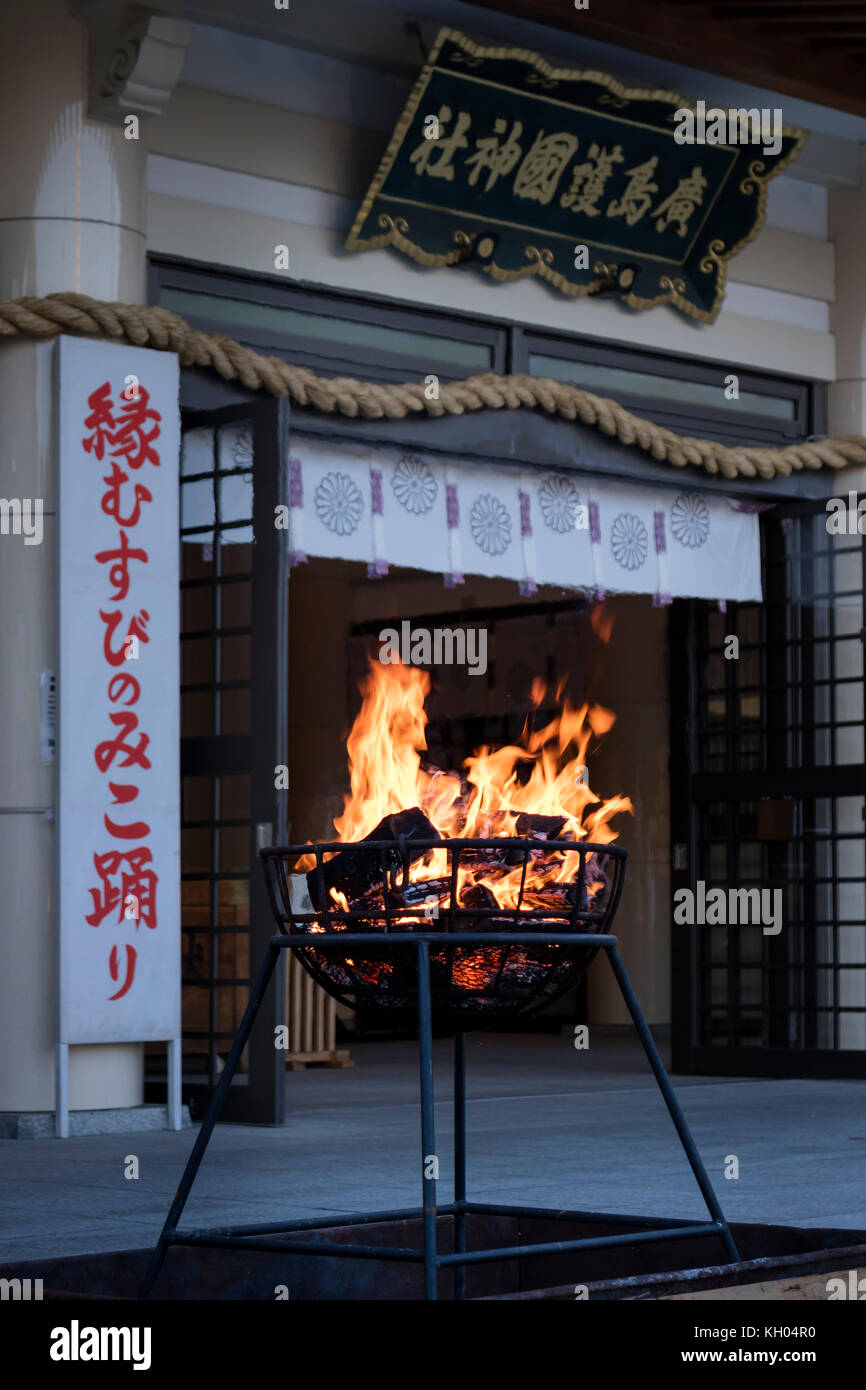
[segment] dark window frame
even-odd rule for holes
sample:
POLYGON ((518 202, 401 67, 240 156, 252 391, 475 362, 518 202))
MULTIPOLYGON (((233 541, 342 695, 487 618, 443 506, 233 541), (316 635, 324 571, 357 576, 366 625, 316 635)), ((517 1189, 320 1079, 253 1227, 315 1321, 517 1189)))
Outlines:
MULTIPOLYGON (((724 407, 700 406, 664 399, 661 409, 652 409, 650 419, 685 434, 699 427, 702 433, 732 444, 748 442, 785 445, 818 433, 818 422, 823 423, 823 406, 815 400, 824 394, 821 387, 807 381, 758 372, 727 362, 722 364, 703 359, 683 358, 643 350, 589 342, 566 335, 546 333, 526 328, 520 334, 516 371, 529 371, 530 355, 540 353, 568 360, 668 377, 675 371, 679 379, 723 389, 725 376, 737 375, 740 392, 787 398, 793 402, 794 416, 789 420, 724 407)), ((616 398, 619 403, 636 414, 649 415, 646 396, 619 391, 616 398)))
MULTIPOLYGON (((717 408, 666 401, 650 418, 682 434, 695 433, 735 445, 749 442, 771 448, 821 435, 826 429, 826 385, 803 379, 740 367, 736 362, 715 362, 683 355, 637 349, 585 337, 577 330, 572 334, 450 310, 446 313, 405 301, 365 295, 187 259, 157 254, 149 256, 148 301, 158 305, 162 289, 215 295, 358 322, 489 345, 492 373, 527 372, 530 353, 541 352, 572 361, 606 365, 722 387, 725 375, 737 374, 741 391, 788 397, 794 403, 794 419, 786 420, 740 411, 735 415, 722 404, 717 408)), ((434 373, 445 381, 467 375, 465 367, 427 354, 416 359, 359 345, 324 353, 321 340, 267 330, 253 338, 239 335, 239 342, 326 375, 363 375, 371 380, 397 382, 434 373)), ((646 396, 617 393, 617 401, 638 414, 648 414, 646 396)), ((222 334, 227 326, 204 316, 189 319, 195 327, 222 334)), ((303 430, 302 413, 297 422, 303 430)))

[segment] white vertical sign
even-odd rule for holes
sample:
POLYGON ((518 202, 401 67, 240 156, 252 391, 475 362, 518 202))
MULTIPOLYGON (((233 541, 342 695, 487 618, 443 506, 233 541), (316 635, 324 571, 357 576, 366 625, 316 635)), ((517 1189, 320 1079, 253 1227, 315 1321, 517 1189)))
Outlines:
POLYGON ((179 440, 179 363, 171 353, 61 336, 58 349, 59 702, 58 791, 58 880, 60 1043, 71 1044, 167 1040, 180 1035, 178 479, 179 440))

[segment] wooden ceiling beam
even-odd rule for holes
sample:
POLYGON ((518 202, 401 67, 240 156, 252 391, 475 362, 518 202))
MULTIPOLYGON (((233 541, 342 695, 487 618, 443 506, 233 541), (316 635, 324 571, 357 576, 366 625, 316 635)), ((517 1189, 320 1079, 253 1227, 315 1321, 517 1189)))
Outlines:
POLYGON ((709 12, 705 3, 698 7, 671 4, 666 0, 647 5, 646 0, 610 0, 578 11, 564 0, 468 0, 474 7, 508 14, 531 22, 713 73, 824 106, 866 117, 866 94, 861 66, 848 58, 848 47, 837 56, 825 55, 820 67, 815 63, 814 40, 798 42, 786 35, 774 34, 772 46, 741 21, 736 23, 709 12))

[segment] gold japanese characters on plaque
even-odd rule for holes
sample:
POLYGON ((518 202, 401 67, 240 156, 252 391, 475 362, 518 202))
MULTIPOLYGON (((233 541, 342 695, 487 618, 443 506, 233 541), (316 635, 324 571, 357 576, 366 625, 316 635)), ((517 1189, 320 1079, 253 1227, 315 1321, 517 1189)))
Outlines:
POLYGON ((726 262, 757 234, 764 220, 767 180, 795 158, 806 138, 803 132, 779 126, 771 141, 758 113, 740 112, 747 120, 714 126, 677 94, 626 88, 604 74, 553 69, 536 54, 521 50, 478 47, 460 33, 443 29, 411 94, 347 240, 350 252, 390 246, 428 268, 469 264, 497 280, 510 281, 536 274, 566 295, 612 292, 636 309, 667 301, 705 323, 715 319, 724 296, 726 262))

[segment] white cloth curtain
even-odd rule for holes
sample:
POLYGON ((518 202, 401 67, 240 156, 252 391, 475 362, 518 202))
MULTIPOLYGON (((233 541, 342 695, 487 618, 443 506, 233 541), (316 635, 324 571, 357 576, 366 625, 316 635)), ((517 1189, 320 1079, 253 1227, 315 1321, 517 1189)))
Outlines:
POLYGON ((465 574, 510 578, 530 594, 538 584, 551 584, 598 593, 649 593, 663 604, 675 596, 741 601, 762 599, 758 511, 729 502, 724 495, 690 490, 685 472, 670 488, 551 470, 526 470, 412 451, 333 442, 294 433, 291 443, 290 545, 295 563, 310 555, 366 562, 371 574, 384 574, 390 565, 443 573, 447 584, 460 584, 465 574))

